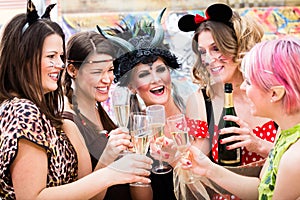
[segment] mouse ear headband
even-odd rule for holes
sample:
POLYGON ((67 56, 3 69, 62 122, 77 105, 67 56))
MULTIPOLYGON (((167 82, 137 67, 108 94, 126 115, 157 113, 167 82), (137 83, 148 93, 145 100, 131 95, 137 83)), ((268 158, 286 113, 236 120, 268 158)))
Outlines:
MULTIPOLYGON (((28 27, 39 19, 40 19, 39 15, 38 14, 35 6, 31 0, 28 0, 27 3, 27 8, 26 21, 27 21, 25 25, 23 26, 22 31, 22 35, 25 32, 28 27)), ((50 4, 46 9, 44 13, 41 17, 41 19, 49 19, 50 21, 50 12, 56 4, 50 4)))
POLYGON ((221 22, 227 25, 233 29, 233 25, 231 21, 230 21, 234 12, 232 10, 228 5, 220 3, 218 3, 212 5, 207 8, 205 12, 205 16, 201 16, 198 14, 195 15, 189 14, 183 16, 179 19, 178 24, 179 29, 184 32, 195 31, 200 25, 202 23, 209 20, 210 21, 214 21, 221 22))

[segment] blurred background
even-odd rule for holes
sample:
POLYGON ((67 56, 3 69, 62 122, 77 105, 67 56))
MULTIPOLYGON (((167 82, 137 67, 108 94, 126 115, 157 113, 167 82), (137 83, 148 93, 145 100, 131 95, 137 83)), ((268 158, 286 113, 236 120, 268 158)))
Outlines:
MULTIPOLYGON (((45 7, 51 3, 56 3, 57 5, 52 13, 52 20, 55 20, 67 26, 70 30, 74 29, 74 31, 94 29, 96 24, 103 26, 110 26, 131 15, 133 16, 137 15, 146 18, 155 17, 160 10, 165 7, 167 8, 163 21, 166 21, 176 13, 180 14, 188 12, 201 12, 209 5, 216 2, 223 2, 246 14, 245 9, 250 11, 257 12, 257 14, 262 21, 268 18, 270 23, 275 23, 280 22, 280 17, 286 22, 290 22, 292 20, 299 20, 300 16, 299 12, 300 0, 217 0, 219 1, 211 0, 138 0, 71 0, 32 0, 35 4, 40 13, 44 11, 45 7), (276 10, 283 10, 281 15, 276 15, 276 10)), ((0 27, 4 25, 11 17, 18 13, 26 12, 26 0, 0 0, 0 27)), ((134 23, 134 19, 132 19, 132 23, 134 23)), ((280 29, 280 24, 277 25, 280 29)))
MULTIPOLYGON (((130 26, 140 20, 147 21, 153 21, 165 6, 167 9, 162 19, 162 23, 165 30, 165 42, 169 43, 171 51, 175 52, 181 60, 183 67, 182 71, 188 71, 188 68, 193 64, 194 56, 191 51, 190 38, 193 33, 184 33, 180 31, 177 26, 178 19, 183 15, 189 13, 202 15, 207 6, 216 2, 222 2, 228 4, 242 15, 249 15, 255 18, 264 26, 265 34, 265 39, 270 39, 283 36, 287 34, 300 36, 300 0, 201 0, 108 0, 32 0, 41 15, 47 5, 51 3, 56 3, 57 5, 51 13, 51 18, 61 24, 64 30, 67 39, 75 32, 87 30, 96 30, 96 25, 98 25, 103 29, 119 24, 123 20, 130 26)), ((26 6, 27 0, 0 0, 0 27, 4 26, 7 21, 16 14, 26 12, 26 6)))
MULTIPOLYGON (((47 4, 54 3, 58 4, 51 12, 51 19, 60 23, 68 39, 74 32, 89 30, 96 30, 96 25, 98 25, 103 29, 114 26, 124 20, 130 26, 141 20, 146 21, 153 21, 158 15, 161 10, 166 7, 167 9, 162 19, 162 24, 165 30, 165 42, 169 44, 171 51, 176 54, 182 66, 179 74, 173 75, 177 78, 171 79, 178 82, 182 85, 189 83, 192 88, 198 87, 191 82, 190 70, 195 60, 195 56, 191 49, 191 38, 193 33, 184 33, 180 31, 177 26, 178 19, 187 13, 203 15, 206 8, 211 4, 217 2, 226 3, 242 15, 249 15, 257 20, 263 25, 265 33, 264 39, 268 39, 277 38, 286 35, 294 35, 300 38, 300 0, 221 0, 217 1, 213 0, 33 0, 40 15, 44 12, 47 4)), ((25 13, 27 0, 0 0, 0 27, 5 26, 5 23, 18 13, 25 13)), ((107 101, 106 105, 107 110, 110 111, 110 107, 107 101)), ((185 86, 183 90, 178 92, 183 93, 187 91, 185 86)))

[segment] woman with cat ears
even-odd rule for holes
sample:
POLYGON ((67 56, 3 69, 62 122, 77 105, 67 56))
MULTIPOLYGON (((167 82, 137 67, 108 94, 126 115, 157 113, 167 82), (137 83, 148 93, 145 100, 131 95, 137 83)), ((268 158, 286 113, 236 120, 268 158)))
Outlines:
POLYGON ((127 155, 103 168, 83 177, 79 177, 80 172, 77 153, 72 143, 62 129, 63 95, 60 80, 65 61, 65 37, 63 31, 59 25, 48 18, 42 18, 51 16, 49 12, 54 5, 48 7, 43 17, 39 17, 33 3, 29 0, 27 7, 27 14, 18 14, 9 21, 5 28, 1 39, 0 54, 1 58, 0 63, 0 170, 0 199, 89 199, 102 192, 112 185, 135 182, 149 183, 148 175, 152 160, 144 156, 135 154, 127 155))

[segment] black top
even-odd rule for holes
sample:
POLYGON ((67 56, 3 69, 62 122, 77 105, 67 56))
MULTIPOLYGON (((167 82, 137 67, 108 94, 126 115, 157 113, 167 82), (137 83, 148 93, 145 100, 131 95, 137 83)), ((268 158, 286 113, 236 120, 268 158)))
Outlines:
MULTIPOLYGON (((173 168, 169 173, 163 174, 154 174, 152 171, 150 176, 152 189, 153 191, 153 200, 176 200, 175 194, 174 194, 173 175, 173 168)), ((152 158, 149 153, 146 155, 153 159, 154 162, 153 161, 153 166, 157 166, 159 161, 152 158)))
MULTIPOLYGON (((92 169, 94 170, 100 157, 102 154, 106 146, 108 140, 105 135, 106 134, 99 134, 99 129, 90 121, 85 117, 83 115, 83 119, 82 119, 76 115, 70 112, 65 111, 63 114, 63 119, 68 119, 72 121, 76 124, 80 131, 84 139, 89 152, 92 164, 92 169)), ((130 188, 129 184, 123 184, 119 185, 115 185, 108 188, 106 194, 104 198, 104 200, 132 200, 130 193, 130 188)))

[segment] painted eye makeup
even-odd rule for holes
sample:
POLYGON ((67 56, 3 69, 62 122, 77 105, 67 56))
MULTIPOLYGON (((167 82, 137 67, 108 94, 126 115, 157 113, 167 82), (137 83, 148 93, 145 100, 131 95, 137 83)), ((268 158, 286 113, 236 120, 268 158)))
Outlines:
POLYGON ((159 66, 156 70, 156 72, 161 73, 165 72, 167 68, 166 66, 159 66))
POLYGON ((219 50, 217 46, 213 46, 211 49, 211 52, 219 53, 219 50))
POLYGON ((198 50, 200 56, 201 54, 201 56, 206 54, 206 50, 199 48, 198 50))
POLYGON ((142 71, 144 72, 140 72, 138 76, 139 78, 143 78, 149 75, 151 73, 148 71, 142 71))

